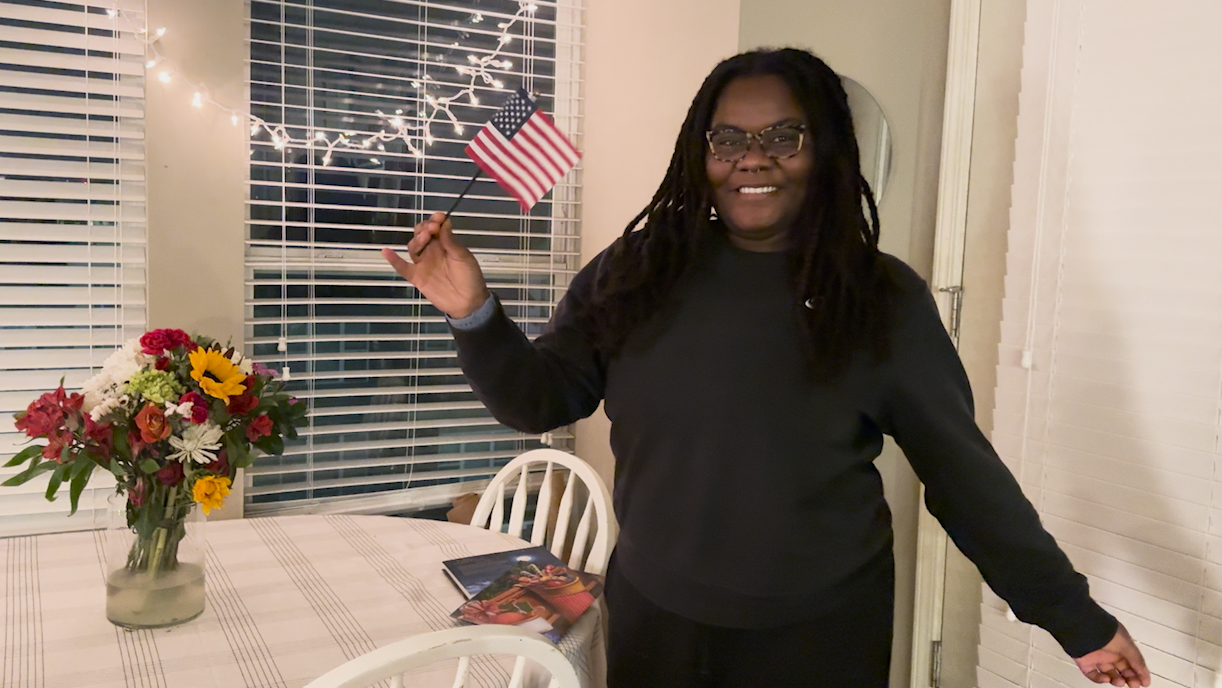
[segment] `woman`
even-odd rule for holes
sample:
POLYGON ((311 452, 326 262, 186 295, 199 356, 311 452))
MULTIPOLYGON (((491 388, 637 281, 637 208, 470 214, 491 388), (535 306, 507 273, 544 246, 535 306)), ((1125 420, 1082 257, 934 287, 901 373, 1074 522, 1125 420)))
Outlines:
POLYGON ((587 416, 604 400, 616 459, 615 508, 622 529, 606 582, 609 613, 608 673, 610 686, 887 685, 892 630, 893 572, 891 521, 874 461, 885 434, 893 435, 925 484, 929 509, 1019 617, 1048 629, 1092 681, 1137 687, 1150 681, 1140 653, 1120 623, 1098 606, 974 421, 969 385, 924 283, 906 265, 878 251, 877 215, 870 189, 861 176, 850 112, 837 74, 809 53, 788 49, 747 53, 724 61, 708 76, 690 108, 664 181, 648 206, 617 241, 578 273, 544 333, 531 343, 502 312, 469 252, 455 241, 449 222, 439 215, 419 225, 408 247, 411 263, 384 249, 390 264, 451 320, 461 365, 477 394, 501 422, 526 432, 540 433, 587 416))

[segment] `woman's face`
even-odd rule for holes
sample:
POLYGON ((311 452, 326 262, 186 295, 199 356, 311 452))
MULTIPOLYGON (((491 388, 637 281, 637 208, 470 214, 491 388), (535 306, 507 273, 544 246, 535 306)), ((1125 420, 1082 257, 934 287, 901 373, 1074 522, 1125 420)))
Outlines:
MULTIPOLYGON (((744 157, 734 163, 716 159, 706 145, 706 171, 712 187, 716 212, 728 229, 731 242, 742 249, 763 252, 779 251, 786 249, 788 233, 799 215, 806 194, 807 180, 814 162, 811 141, 812 132, 806 131, 800 151, 792 157, 775 159, 765 154, 758 141, 753 141, 744 157)), ((785 81, 778 76, 762 75, 735 79, 726 86, 720 95, 709 129, 715 131, 730 129, 755 134, 771 127, 806 124, 804 114, 785 81)))

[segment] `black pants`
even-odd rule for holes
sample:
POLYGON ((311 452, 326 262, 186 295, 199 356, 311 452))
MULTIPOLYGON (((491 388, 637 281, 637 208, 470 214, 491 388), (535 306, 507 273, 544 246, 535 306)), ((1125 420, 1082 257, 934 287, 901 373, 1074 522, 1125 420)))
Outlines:
POLYGON ((605 589, 608 612, 608 688, 736 688, 758 686, 861 688, 886 688, 888 684, 894 606, 894 575, 890 568, 868 596, 844 602, 830 612, 808 622, 774 628, 749 630, 718 627, 693 621, 663 610, 644 597, 617 571, 612 558, 605 589))

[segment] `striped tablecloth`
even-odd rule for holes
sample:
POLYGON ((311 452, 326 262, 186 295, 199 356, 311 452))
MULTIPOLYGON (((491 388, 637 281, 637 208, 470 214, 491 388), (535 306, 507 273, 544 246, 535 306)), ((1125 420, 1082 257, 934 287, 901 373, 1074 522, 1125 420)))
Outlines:
MULTIPOLYGON (((407 518, 335 515, 258 518, 207 524, 206 610, 199 618, 175 628, 126 632, 105 620, 101 533, 85 532, 0 539, 0 589, 3 593, 4 645, 0 678, 3 688, 242 688, 296 688, 352 658, 408 636, 457 625, 449 615, 464 599, 441 571, 442 560, 526 546, 516 538, 460 524, 407 518)), ((589 688, 605 683, 605 662, 600 620, 595 609, 585 615, 559 644, 589 688)), ((505 685, 513 660, 474 660, 472 686, 505 685)), ((408 675, 407 686, 451 686, 454 674, 453 661, 408 675)))

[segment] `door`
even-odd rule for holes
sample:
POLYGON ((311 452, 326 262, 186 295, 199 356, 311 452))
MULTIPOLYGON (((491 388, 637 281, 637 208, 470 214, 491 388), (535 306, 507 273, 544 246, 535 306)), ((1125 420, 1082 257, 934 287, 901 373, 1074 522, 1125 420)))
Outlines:
MULTIPOLYGON (((973 387, 978 421, 987 434, 991 429, 1010 202, 1026 0, 953 0, 937 232, 932 283, 945 324, 956 343, 973 387)), ((975 687, 982 582, 977 570, 954 546, 933 517, 922 507, 918 525, 918 553, 911 688, 971 688, 975 687)))

